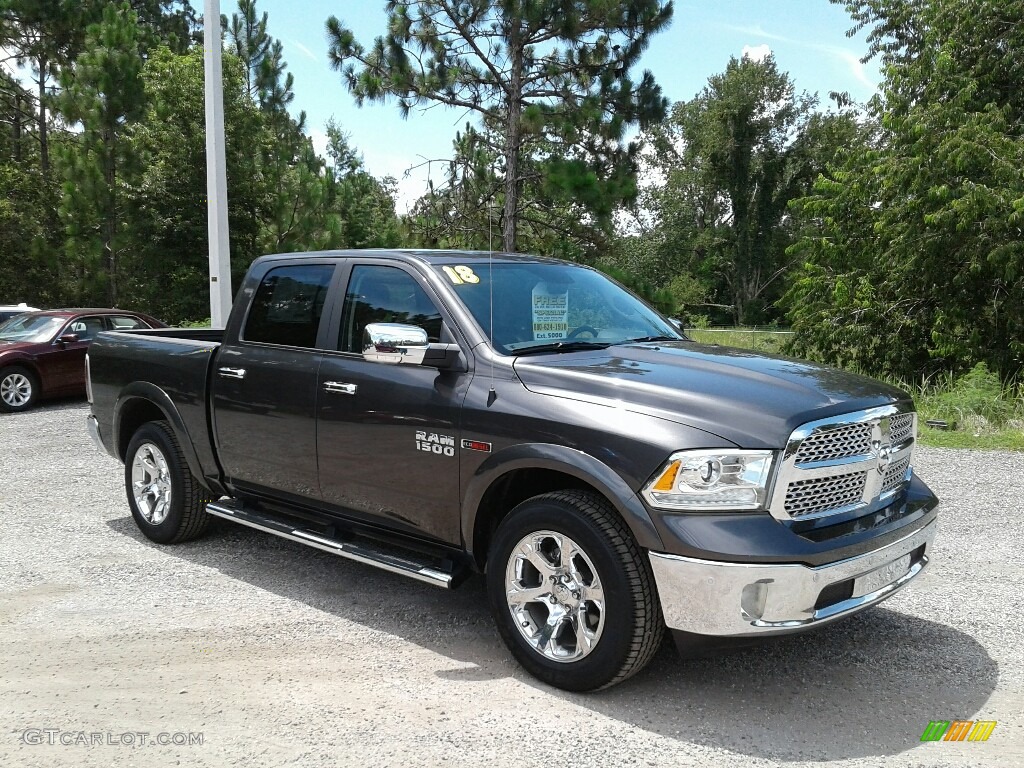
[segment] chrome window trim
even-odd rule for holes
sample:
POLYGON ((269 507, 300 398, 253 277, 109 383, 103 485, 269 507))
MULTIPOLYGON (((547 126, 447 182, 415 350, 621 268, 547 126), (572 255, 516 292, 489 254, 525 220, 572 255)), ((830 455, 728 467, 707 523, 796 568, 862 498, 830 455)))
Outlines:
POLYGON ((810 520, 848 513, 867 506, 875 501, 889 499, 904 488, 912 473, 912 467, 908 466, 901 483, 883 494, 882 490, 887 469, 911 454, 916 440, 917 416, 911 403, 899 403, 821 419, 803 424, 792 433, 778 465, 769 503, 769 512, 779 521, 810 520), (798 481, 839 477, 866 471, 867 475, 860 500, 853 504, 794 516, 785 510, 786 496, 791 484, 798 481), (797 464, 797 458, 803 441, 818 430, 836 429, 864 423, 871 424, 871 449, 869 453, 835 459, 797 464), (912 415, 912 422, 908 438, 895 445, 890 440, 891 418, 901 414, 912 415))

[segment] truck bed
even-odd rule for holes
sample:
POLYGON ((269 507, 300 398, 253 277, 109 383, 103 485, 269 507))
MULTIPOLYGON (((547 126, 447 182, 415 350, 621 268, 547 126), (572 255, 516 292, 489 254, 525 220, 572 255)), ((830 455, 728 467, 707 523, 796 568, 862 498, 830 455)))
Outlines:
POLYGON ((138 415, 133 401, 155 403, 183 434, 182 446, 194 474, 216 484, 220 475, 212 440, 209 405, 211 366, 224 335, 224 330, 205 328, 166 328, 100 333, 89 349, 92 410, 98 421, 100 436, 107 451, 121 459, 138 415))

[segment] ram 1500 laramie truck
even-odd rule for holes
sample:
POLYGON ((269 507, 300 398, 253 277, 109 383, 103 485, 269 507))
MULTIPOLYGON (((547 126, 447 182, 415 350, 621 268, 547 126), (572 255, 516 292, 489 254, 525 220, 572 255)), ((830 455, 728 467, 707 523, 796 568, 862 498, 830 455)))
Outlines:
POLYGON ((725 644, 810 629, 879 603, 916 578, 930 560, 938 501, 912 470, 917 415, 907 394, 875 381, 811 363, 692 343, 667 319, 599 271, 551 259, 522 255, 442 251, 351 251, 266 256, 252 263, 223 331, 179 329, 102 333, 89 353, 89 432, 104 449, 123 462, 128 504, 141 531, 153 541, 169 544, 197 538, 215 516, 445 588, 474 572, 483 573, 496 628, 516 659, 537 678, 567 690, 607 687, 637 672, 654 655, 667 625, 682 646, 725 644))

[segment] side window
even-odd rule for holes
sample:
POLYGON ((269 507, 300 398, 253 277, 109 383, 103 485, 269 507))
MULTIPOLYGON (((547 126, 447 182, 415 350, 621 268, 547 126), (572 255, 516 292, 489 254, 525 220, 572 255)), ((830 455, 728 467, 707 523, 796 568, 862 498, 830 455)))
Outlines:
POLYGON ((340 351, 361 353, 364 327, 371 323, 399 323, 418 326, 426 330, 430 341, 435 342, 440 341, 442 322, 442 317, 423 289, 412 276, 400 269, 392 267, 363 265, 353 268, 345 301, 339 343, 340 351))
POLYGON ((108 316, 108 321, 110 325, 110 329, 115 331, 141 329, 150 327, 138 318, 127 316, 108 316))
POLYGON ((105 330, 103 317, 85 317, 74 320, 66 330, 65 333, 72 333, 77 335, 79 341, 85 341, 94 339, 97 334, 105 330))
POLYGON ((244 341, 315 348, 317 333, 329 284, 335 268, 330 265, 302 265, 276 268, 267 273, 256 292, 242 335, 244 341))

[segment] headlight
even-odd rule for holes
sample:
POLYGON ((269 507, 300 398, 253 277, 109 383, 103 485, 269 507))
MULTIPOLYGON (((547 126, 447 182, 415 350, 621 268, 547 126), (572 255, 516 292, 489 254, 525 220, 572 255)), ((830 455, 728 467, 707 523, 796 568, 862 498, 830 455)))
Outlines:
POLYGON ((697 511, 764 509, 772 462, 772 451, 709 451, 678 451, 642 490, 643 496, 651 506, 659 509, 697 511))

